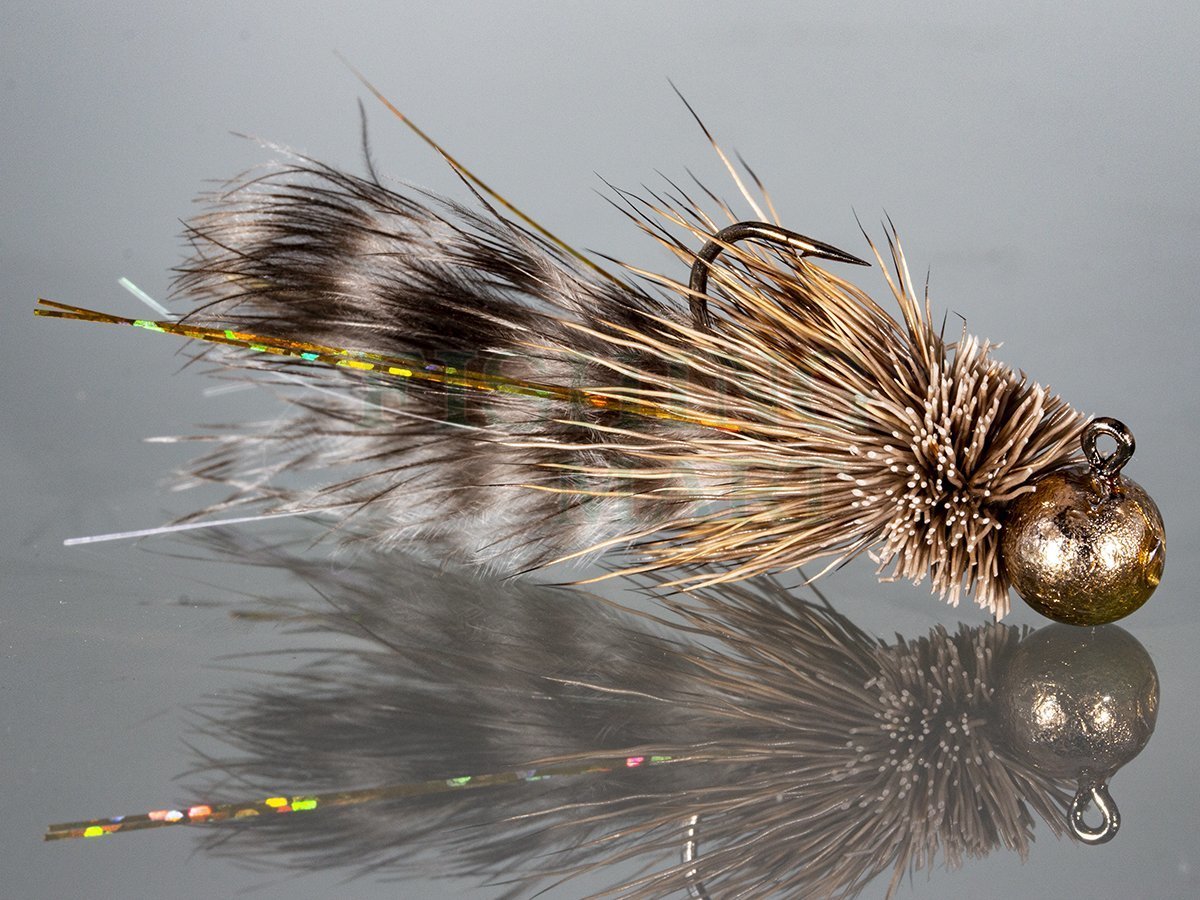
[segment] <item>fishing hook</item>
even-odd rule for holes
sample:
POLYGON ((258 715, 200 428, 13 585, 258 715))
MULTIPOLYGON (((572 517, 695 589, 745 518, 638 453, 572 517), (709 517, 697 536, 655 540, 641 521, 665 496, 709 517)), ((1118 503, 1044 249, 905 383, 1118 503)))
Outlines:
POLYGON ((802 256, 809 256, 849 264, 869 266, 868 262, 827 244, 772 224, 755 221, 747 221, 730 225, 719 231, 701 248, 692 267, 689 286, 691 294, 689 298, 694 328, 703 331, 711 330, 712 319, 707 306, 706 290, 710 268, 718 256, 733 243, 745 240, 754 240, 790 248, 802 256))

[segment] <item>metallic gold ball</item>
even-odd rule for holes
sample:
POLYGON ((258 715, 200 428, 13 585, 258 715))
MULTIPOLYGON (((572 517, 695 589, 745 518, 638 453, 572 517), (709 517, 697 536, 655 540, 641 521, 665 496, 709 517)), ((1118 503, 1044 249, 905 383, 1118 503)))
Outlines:
POLYGON ((1107 478, 1085 469, 1066 469, 1049 474, 1036 481, 1034 490, 1019 497, 1009 508, 1003 523, 1001 551, 1007 573, 1018 593, 1031 607, 1053 620, 1078 625, 1098 625, 1119 619, 1139 608, 1153 592, 1161 578, 1165 557, 1165 533, 1161 516, 1154 502, 1138 484, 1119 475, 1107 478))
POLYGON ((1116 625, 1087 630, 1057 624, 1046 626, 1021 642, 1004 669, 995 697, 1000 721, 1012 751, 1054 777, 1077 780, 1086 774, 1095 779, 1106 778, 1141 752, 1149 740, 1155 727, 1159 697, 1159 678, 1149 654, 1137 640, 1116 625))

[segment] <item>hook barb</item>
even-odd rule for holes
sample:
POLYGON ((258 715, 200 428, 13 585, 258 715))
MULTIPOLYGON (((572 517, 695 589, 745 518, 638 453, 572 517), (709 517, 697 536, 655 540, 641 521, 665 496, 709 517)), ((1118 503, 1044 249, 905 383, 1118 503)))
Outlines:
POLYGON ((694 326, 697 330, 711 330, 712 320, 705 297, 710 268, 718 256, 731 244, 745 240, 753 240, 790 248, 801 256, 818 258, 842 263, 866 266, 870 263, 828 244, 769 223, 754 221, 746 221, 733 224, 717 232, 700 250, 692 267, 689 286, 691 293, 689 300, 694 326))

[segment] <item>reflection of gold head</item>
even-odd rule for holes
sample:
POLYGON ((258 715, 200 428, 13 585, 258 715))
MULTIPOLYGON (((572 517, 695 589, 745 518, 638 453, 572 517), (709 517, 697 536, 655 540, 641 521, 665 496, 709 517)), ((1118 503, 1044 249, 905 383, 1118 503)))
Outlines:
POLYGON ((1159 684, 1156 670, 1145 648, 1130 634, 1115 625, 1087 631, 1051 624, 1025 639, 1009 660, 997 692, 1002 723, 1015 749, 1041 769, 1057 777, 1078 777, 1082 770, 1099 777, 1107 776, 1141 752, 1154 730, 1158 706, 1159 684))
POLYGON ((1064 625, 1049 625, 1021 642, 1002 670, 996 694, 999 720, 1014 753, 1055 778, 1078 780, 1079 788, 1072 811, 1072 823, 1078 837, 1093 842, 1110 839, 1117 830, 1116 806, 1107 795, 1107 779, 1144 749, 1155 727, 1159 696, 1158 675, 1149 654, 1135 638, 1115 625, 1086 631, 1064 625), (1105 821, 1099 830, 1080 830, 1075 821, 1076 810, 1096 789, 1102 794, 1094 798, 1105 821))
POLYGON ((1036 480, 1033 491, 1022 495, 1010 506, 1004 525, 1002 553, 1007 572, 1016 589, 1031 607, 1050 618, 1075 625, 1098 625, 1120 619, 1143 605, 1160 581, 1165 559, 1165 533, 1161 516, 1154 502, 1140 486, 1118 473, 1133 452, 1133 438, 1124 425, 1111 419, 1097 419, 1083 432, 1083 444, 1092 468, 1059 470, 1036 480), (1105 458, 1096 451, 1095 440, 1101 433, 1115 437, 1118 449, 1105 458))

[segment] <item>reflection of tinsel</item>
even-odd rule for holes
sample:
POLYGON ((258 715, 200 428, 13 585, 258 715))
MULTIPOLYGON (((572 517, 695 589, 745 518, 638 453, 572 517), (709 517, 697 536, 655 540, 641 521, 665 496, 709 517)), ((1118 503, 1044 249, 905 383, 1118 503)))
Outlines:
POLYGON ((367 646, 336 652, 316 651, 291 677, 216 700, 204 713, 207 732, 239 750, 237 757, 210 764, 203 796, 285 786, 319 792, 628 755, 670 755, 668 765, 328 810, 206 830, 207 847, 263 864, 321 868, 336 865, 398 874, 449 850, 454 861, 440 872, 508 882, 515 894, 544 879, 599 878, 616 897, 658 897, 702 881, 713 896, 761 895, 769 887, 787 895, 848 897, 889 869, 893 890, 906 872, 931 867, 939 856, 950 866, 1002 847, 1027 853, 1036 813, 1060 834, 1069 790, 1018 761, 1000 742, 991 706, 999 662, 1022 640, 1018 630, 998 625, 959 628, 889 645, 870 637, 827 605, 799 602, 772 580, 758 579, 696 595, 674 610, 678 639, 663 638, 649 623, 581 595, 516 583, 488 584, 379 555, 353 572, 331 573, 319 564, 264 551, 257 560, 293 570, 327 598, 333 610, 294 619, 306 632, 330 629, 368 638, 367 646), (696 863, 679 862, 686 824, 697 815, 701 852, 696 863))

